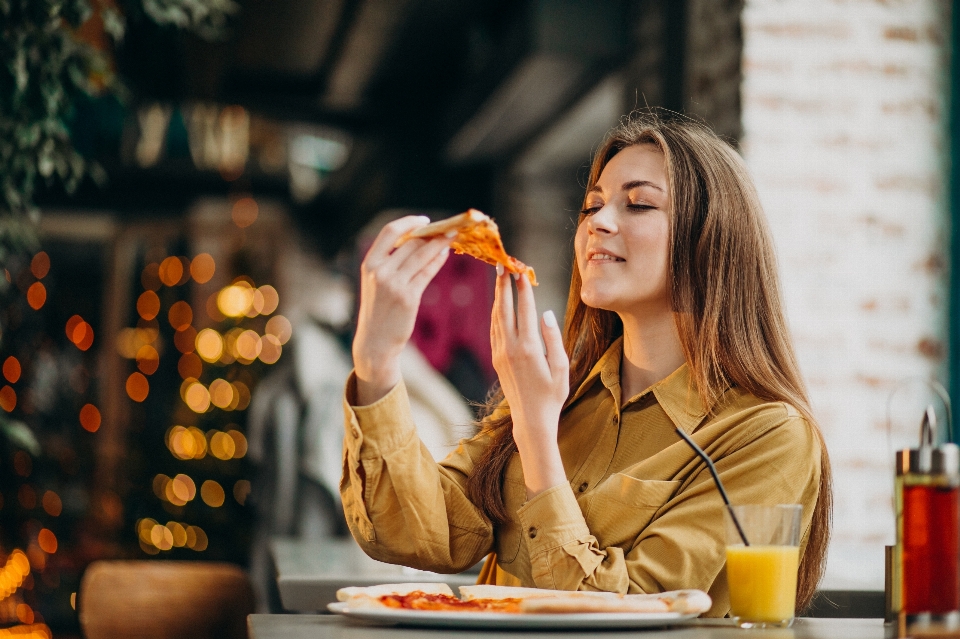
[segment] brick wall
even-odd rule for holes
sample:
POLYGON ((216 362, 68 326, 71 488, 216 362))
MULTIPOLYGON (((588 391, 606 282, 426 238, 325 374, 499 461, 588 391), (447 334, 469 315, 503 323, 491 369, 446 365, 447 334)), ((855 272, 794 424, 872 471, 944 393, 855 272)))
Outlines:
MULTIPOLYGON (((777 242, 789 319, 815 410, 826 436, 835 471, 835 530, 830 563, 882 587, 882 544, 892 543, 892 456, 886 435, 886 401, 897 382, 911 376, 944 378, 946 345, 948 219, 945 206, 946 84, 950 3, 946 0, 747 0, 743 14, 742 148, 756 181, 777 242)), ((915 445, 920 411, 910 406, 908 419, 896 419, 892 446, 915 445)), ((894 409, 907 402, 901 392, 894 409)))

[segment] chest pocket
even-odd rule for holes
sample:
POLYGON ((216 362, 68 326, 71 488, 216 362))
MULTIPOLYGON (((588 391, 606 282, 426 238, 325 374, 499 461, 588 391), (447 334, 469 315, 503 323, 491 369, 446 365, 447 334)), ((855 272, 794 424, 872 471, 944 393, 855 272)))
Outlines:
POLYGON ((679 481, 642 480, 623 473, 618 473, 611 476, 584 497, 581 501, 588 527, 598 540, 600 547, 618 546, 625 549, 629 548, 640 533, 650 522, 655 514, 674 494, 680 485, 679 481))
POLYGON ((506 565, 515 561, 518 555, 522 540, 520 525, 516 513, 526 500, 526 489, 518 453, 515 454, 508 467, 503 484, 504 503, 510 519, 496 530, 495 543, 498 563, 506 565))

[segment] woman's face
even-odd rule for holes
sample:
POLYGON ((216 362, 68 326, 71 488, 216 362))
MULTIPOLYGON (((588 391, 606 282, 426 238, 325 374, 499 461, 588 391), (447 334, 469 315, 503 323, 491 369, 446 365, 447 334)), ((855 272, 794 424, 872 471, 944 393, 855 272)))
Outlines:
POLYGON ((576 258, 582 282, 581 300, 589 306, 624 314, 669 310, 670 304, 667 282, 670 234, 670 209, 664 156, 657 148, 649 145, 639 145, 625 148, 614 156, 605 167, 597 183, 586 196, 585 217, 577 229, 575 244, 576 258))

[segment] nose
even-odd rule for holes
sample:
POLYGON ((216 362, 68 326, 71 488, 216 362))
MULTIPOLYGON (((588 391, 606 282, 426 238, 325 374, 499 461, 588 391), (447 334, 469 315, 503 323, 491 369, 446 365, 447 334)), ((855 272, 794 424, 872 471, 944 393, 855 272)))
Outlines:
POLYGON ((617 231, 615 206, 611 203, 607 203, 592 215, 587 218, 588 229, 593 233, 598 234, 610 234, 618 232, 617 231))

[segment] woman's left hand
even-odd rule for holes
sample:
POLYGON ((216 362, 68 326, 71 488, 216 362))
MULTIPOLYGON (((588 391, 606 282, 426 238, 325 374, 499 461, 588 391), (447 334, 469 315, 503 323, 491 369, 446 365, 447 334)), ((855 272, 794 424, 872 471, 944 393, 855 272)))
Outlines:
POLYGON ((563 346, 562 335, 553 312, 549 311, 538 321, 531 283, 524 274, 517 279, 518 298, 515 313, 510 274, 498 271, 491 326, 491 338, 494 366, 510 409, 513 423, 513 435, 518 447, 529 497, 567 481, 557 445, 557 434, 560 414, 569 392, 569 362, 563 346))

